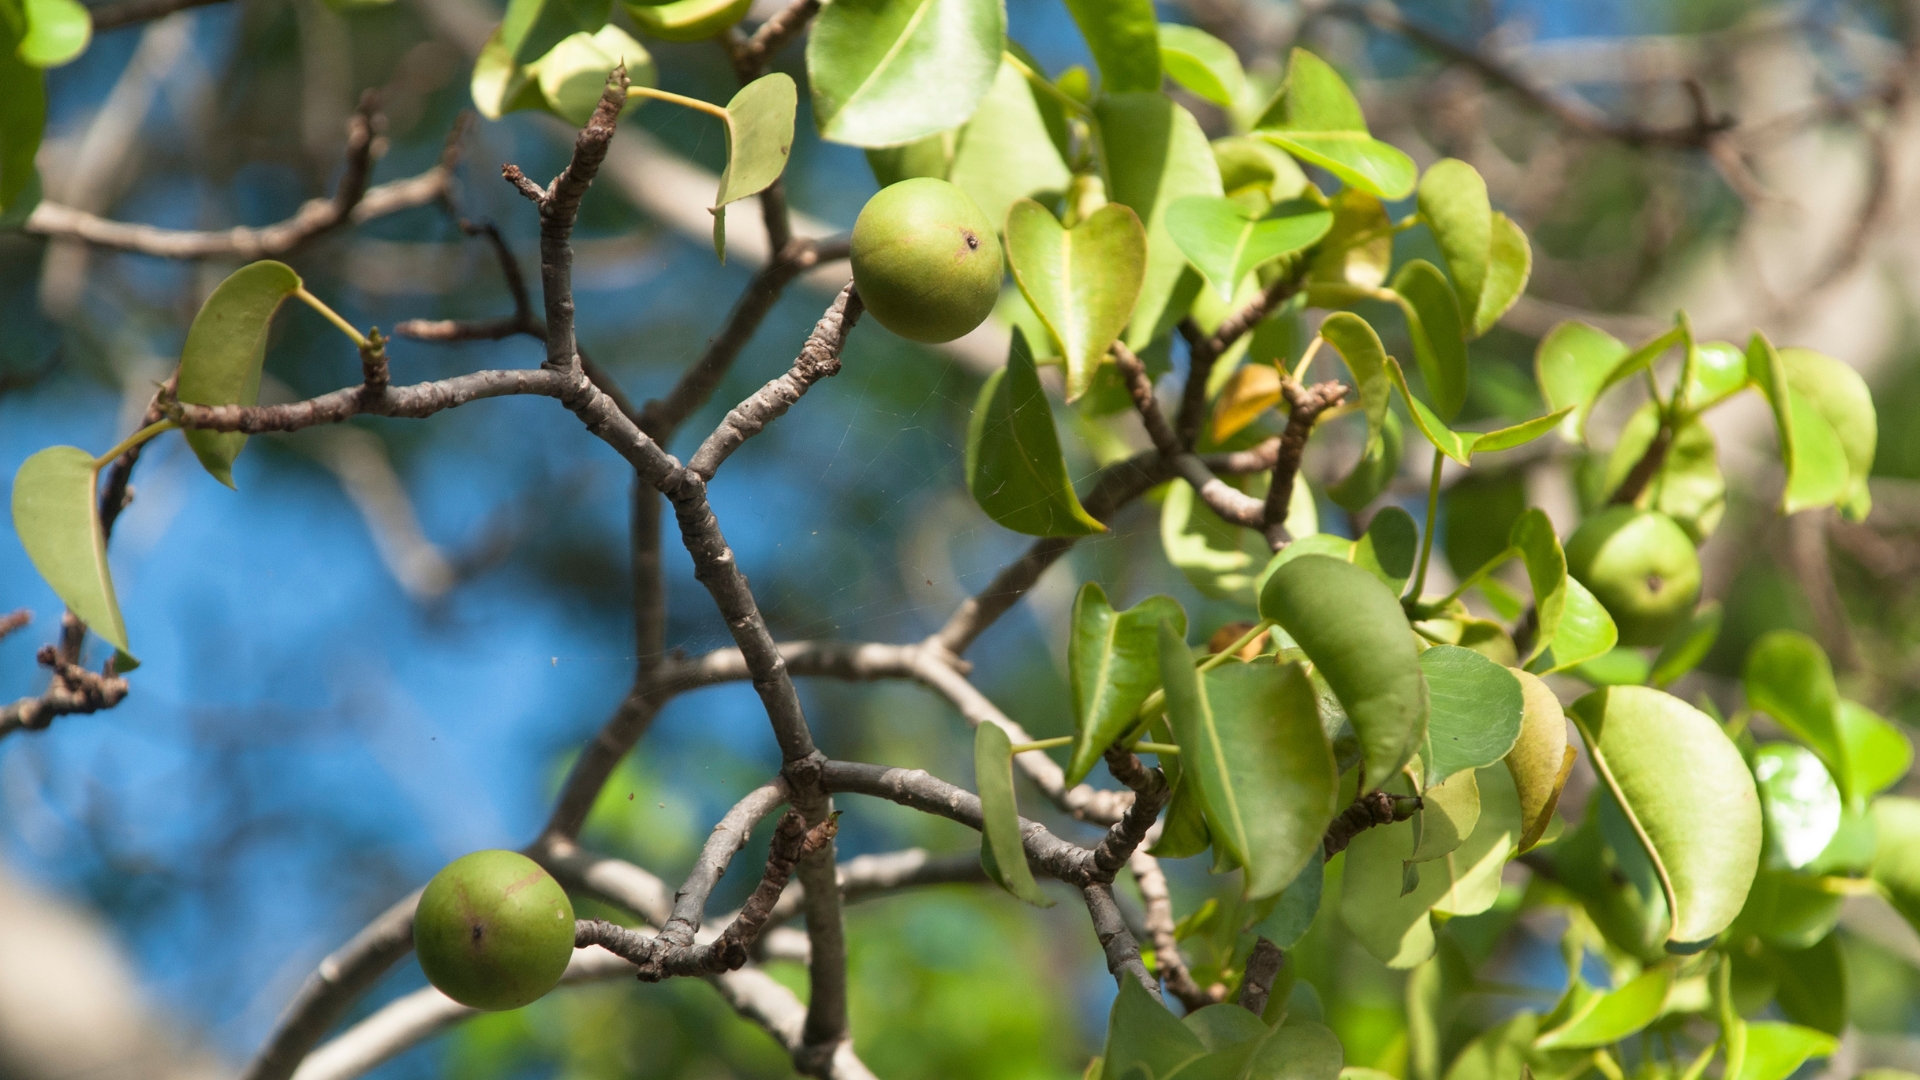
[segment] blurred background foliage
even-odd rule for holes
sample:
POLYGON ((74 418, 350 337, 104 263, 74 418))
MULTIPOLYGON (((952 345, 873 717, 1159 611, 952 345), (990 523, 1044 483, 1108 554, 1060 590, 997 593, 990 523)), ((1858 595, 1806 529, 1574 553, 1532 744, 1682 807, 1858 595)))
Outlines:
MULTIPOLYGON (((257 440, 229 492, 203 477, 178 439, 155 444, 113 551, 128 620, 147 660, 125 705, 0 742, 0 873, 100 917, 176 1037, 230 1063, 245 1058, 316 960, 453 855, 530 838, 569 758, 625 693, 631 670, 626 469, 545 402, 506 400, 435 417, 257 440)), ((1744 126, 1730 150, 1651 148, 1570 130, 1407 38, 1304 2, 1188 0, 1160 12, 1213 30, 1269 80, 1296 39, 1352 74, 1380 134, 1427 162, 1447 154, 1472 160, 1536 245, 1532 295, 1478 349, 1466 420, 1538 413, 1529 367, 1537 335, 1572 314, 1632 336, 1686 305, 1705 338, 1753 325, 1857 364, 1873 385, 1882 422, 1871 519, 1854 526, 1818 513, 1780 520, 1765 412, 1732 410, 1716 430, 1731 483, 1725 523, 1702 553, 1728 621, 1696 689, 1727 695, 1749 644, 1770 628, 1808 631, 1834 656, 1845 693, 1914 728, 1920 715, 1920 452, 1915 199, 1914 10, 1891 0, 1409 0, 1405 16, 1619 116, 1685 121, 1688 78, 1744 126)), ((336 9, 315 0, 233 0, 100 37, 78 62, 50 73, 52 117, 39 162, 49 195, 119 219, 196 229, 273 222, 332 186, 346 120, 362 89, 381 89, 386 145, 376 182, 428 168, 468 102, 466 56, 446 38, 443 0, 336 9)), ((928 632, 1025 543, 985 522, 960 487, 963 432, 978 373, 869 326, 853 336, 843 373, 738 455, 713 500, 778 636, 908 641, 928 632)), ((1099 1041, 1113 988, 1077 907, 1034 913, 996 890, 946 885, 852 909, 853 1030, 862 1057, 885 1077, 1077 1077, 1099 1041)), ((108 446, 142 410, 223 266, 168 262, 0 232, 0 476, 47 443, 108 446)), ((380 1078, 790 1076, 784 1053, 700 982, 570 988, 522 1011, 472 1022, 381 1068, 380 1078)), ((582 343, 637 401, 664 390, 700 349, 751 270, 652 220, 604 183, 589 195, 575 243, 582 343)), ((709 822, 779 764, 751 689, 734 684, 677 698, 603 797, 588 830, 594 844, 679 881, 709 822)), ((982 689, 1038 738, 1069 731, 1062 628, 1076 583, 1099 579, 1116 599, 1173 592, 1205 634, 1239 613, 1197 594, 1160 556, 1156 509, 1140 506, 1070 558, 971 654, 982 689)), ((511 303, 491 254, 430 206, 333 235, 292 258, 310 287, 359 324, 505 314, 511 303)), ((1408 1074, 1407 986, 1347 938, 1329 904, 1290 965, 1296 1007, 1320 1010, 1356 1062, 1408 1074)), ((912 686, 802 684, 826 751, 970 779, 967 729, 943 702, 912 686)), ((1853 1063, 1920 1065, 1920 946, 1900 927, 1845 923, 1853 1063)), ((530 267, 535 214, 495 176, 502 161, 548 176, 565 161, 564 131, 518 113, 468 131, 456 190, 460 214, 496 222, 530 267)), ((1528 459, 1449 494, 1441 527, 1452 566, 1478 565, 1485 523, 1536 503, 1567 520, 1600 468, 1556 444, 1554 461, 1528 459)), ((794 207, 844 230, 875 186, 862 154, 814 138, 805 97, 787 190, 794 207)), ((1468 994, 1441 1014, 1476 1019, 1551 1002, 1566 976, 1557 923, 1514 926, 1491 969, 1509 995, 1468 994)), ((353 352, 302 308, 279 321, 268 355, 269 395, 306 397, 359 379, 353 352)), ((0 606, 32 609, 35 627, 0 641, 0 698, 40 689, 32 654, 58 620, 58 605, 12 539, 0 543, 0 606)), ((784 297, 691 433, 787 364, 827 297, 800 287, 784 297)), ((889 805, 859 804, 843 823, 843 852, 968 849, 966 830, 889 805)), ((535 361, 524 338, 449 347, 397 341, 390 354, 403 382, 535 361)), ((728 642, 678 543, 667 543, 671 644, 694 654, 728 642)), ((1010 31, 1051 73, 1088 59, 1055 0, 1008 0, 1010 31)), ((725 101, 734 77, 718 47, 650 41, 665 88, 725 101)), ((631 119, 675 153, 717 171, 720 133, 701 115, 651 105, 631 119)), ((1487 958, 1527 887, 1520 872, 1494 912, 1448 924, 1442 951, 1487 958)), ((1178 866, 1172 887, 1182 914, 1218 890, 1200 866, 1178 866)), ((1427 449, 1412 438, 1398 498, 1419 516, 1427 449)), ((423 983, 409 963, 356 1008, 356 1018, 423 983)), ((1204 967, 1209 930, 1202 919, 1187 941, 1204 967)), ((1226 128, 1217 110, 1188 101, 1215 135, 1226 128)), ((723 908, 745 895, 738 875, 714 899, 723 908)), ((804 994, 804 973, 776 962, 776 975, 804 994)), ((1343 531, 1344 515, 1322 499, 1322 522, 1343 531)), ((36 978, 0 964, 0 984, 36 978)), ((801 76, 797 47, 777 67, 801 76)))

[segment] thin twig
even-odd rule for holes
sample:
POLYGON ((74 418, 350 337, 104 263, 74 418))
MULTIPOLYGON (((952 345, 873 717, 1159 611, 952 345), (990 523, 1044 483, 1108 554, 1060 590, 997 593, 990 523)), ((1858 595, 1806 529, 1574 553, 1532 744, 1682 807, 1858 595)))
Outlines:
POLYGON ((722 463, 743 444, 784 413, 803 396, 814 383, 839 373, 842 350, 864 307, 851 282, 839 294, 816 325, 788 372, 771 381, 733 409, 708 437, 690 461, 688 468, 704 480, 711 480, 722 463))
POLYGON ((1290 508, 1295 479, 1299 470, 1306 445, 1316 421, 1323 412, 1343 401, 1348 388, 1342 383, 1330 380, 1306 388, 1291 376, 1282 376, 1281 390, 1290 407, 1288 421, 1282 435, 1262 513, 1262 530, 1272 550, 1278 551, 1291 540, 1285 528, 1285 521, 1290 508))

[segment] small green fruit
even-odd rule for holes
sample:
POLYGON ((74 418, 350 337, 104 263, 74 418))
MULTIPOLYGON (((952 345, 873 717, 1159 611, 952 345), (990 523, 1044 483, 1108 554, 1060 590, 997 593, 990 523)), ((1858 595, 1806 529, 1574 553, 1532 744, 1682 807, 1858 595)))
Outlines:
POLYGON ((1676 522, 1664 514, 1617 505, 1583 522, 1569 540, 1565 548, 1569 573, 1592 592, 1613 618, 1619 630, 1620 646, 1660 646, 1692 615, 1701 587, 1701 566, 1693 542, 1676 522))
POLYGON ((965 192, 944 180, 924 176, 889 185, 869 200, 856 221, 851 240, 852 274, 865 308, 883 326, 904 338, 925 343, 947 342, 966 334, 982 323, 997 303, 1002 275, 1002 253, 993 224, 965 192))
POLYGON ((471 853, 447 865, 431 880, 421 895, 414 922, 414 945, 427 979, 445 995, 469 1007, 487 1010, 513 1009, 526 1005, 553 989, 566 969, 574 949, 575 919, 570 900, 559 884, 539 865, 515 851, 494 850, 471 853))
POLYGON ((640 30, 651 36, 671 41, 696 41, 711 38, 723 32, 744 18, 751 6, 752 0, 639 0, 624 0, 626 9, 640 30))

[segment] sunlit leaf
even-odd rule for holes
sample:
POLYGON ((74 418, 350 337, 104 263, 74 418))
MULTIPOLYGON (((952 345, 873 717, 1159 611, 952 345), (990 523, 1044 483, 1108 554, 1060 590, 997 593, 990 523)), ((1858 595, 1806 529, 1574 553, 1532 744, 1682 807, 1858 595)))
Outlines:
POLYGON ((1873 879, 1894 907, 1915 929, 1920 929, 1920 800, 1895 796, 1881 796, 1873 801, 1870 814, 1878 838, 1871 869, 1873 879))
POLYGON ((1746 387, 1749 383, 1745 353, 1737 346, 1727 342, 1716 341, 1696 343, 1685 399, 1686 408, 1695 413, 1703 412, 1746 387))
MULTIPOLYGON (((1188 484, 1178 481, 1168 487, 1160 518, 1161 541, 1168 559, 1195 587, 1208 596, 1252 605, 1257 595, 1256 584, 1273 555, 1264 538, 1258 532, 1225 522, 1199 499, 1188 484)), ((1301 540, 1313 540, 1319 528, 1312 493, 1305 481, 1296 478, 1285 526, 1296 542, 1287 551, 1300 546, 1301 540)), ((1257 497, 1264 495, 1270 478, 1263 473, 1245 479, 1246 492, 1257 497)))
POLYGON ((1721 605, 1716 601, 1708 601, 1663 645, 1653 662, 1648 682, 1656 688, 1664 688, 1695 668, 1709 653, 1720 631, 1724 615, 1721 605))
POLYGON ((668 0, 662 3, 651 0, 625 0, 623 6, 642 32, 669 41, 699 41, 714 38, 741 21, 747 15, 752 0, 668 0))
POLYGON ((1603 781, 1629 819, 1653 863, 1673 920, 1667 949, 1692 953, 1704 947, 1738 915, 1758 866, 1762 836, 1762 817, 1753 779, 1744 760, 1717 722, 1678 699, 1647 687, 1613 687, 1592 692, 1575 703, 1570 712, 1603 781))
POLYGON ((1109 745, 1133 725, 1142 702, 1160 684, 1157 627, 1164 620, 1184 636, 1187 617, 1177 601, 1165 596, 1150 596, 1126 611, 1114 611, 1099 583, 1089 581, 1082 588, 1074 604, 1068 659, 1077 734, 1067 772, 1067 784, 1077 784, 1089 773, 1109 745))
POLYGON ((1169 719, 1181 752, 1183 777, 1198 782, 1214 844, 1225 844, 1246 869, 1248 895, 1257 898, 1278 894, 1297 876, 1318 846, 1334 814, 1338 782, 1332 751, 1319 721, 1314 694, 1306 673, 1296 664, 1227 662, 1202 676, 1194 670, 1186 645, 1170 624, 1161 623, 1159 648, 1169 719))
POLYGON ((1245 74, 1238 57, 1231 46, 1210 34, 1191 26, 1169 23, 1159 27, 1158 34, 1161 63, 1170 78, 1196 95, 1230 110, 1239 103, 1246 90, 1245 74))
POLYGON ((1210 426, 1212 439, 1217 443, 1223 442, 1243 430, 1282 401, 1281 373, 1270 364, 1248 362, 1235 370, 1215 400, 1215 407, 1210 426))
POLYGON ((1537 1031, 1538 1019, 1532 1012, 1521 1012, 1503 1023, 1486 1029, 1460 1050, 1445 1075, 1445 1080, 1508 1080, 1524 1076, 1527 1054, 1537 1031))
POLYGON ((1011 64, 1003 61, 990 89, 967 124, 955 134, 930 136, 931 141, 951 140, 951 165, 936 173, 964 190, 996 226, 1004 223, 1012 203, 1023 198, 1047 199, 1066 189, 1072 177, 1051 135, 1042 101, 1033 87, 1011 64))
POLYGON ((1498 763, 1515 746, 1521 727, 1525 703, 1521 685, 1511 671, 1475 651, 1451 645, 1436 645, 1419 654, 1419 664, 1427 684, 1429 701, 1428 750, 1425 760, 1427 783, 1437 783, 1465 769, 1475 769, 1498 763))
POLYGON ((1514 782, 1521 811, 1522 833, 1517 849, 1521 854, 1536 845, 1547 830, 1578 753, 1568 743, 1565 715, 1554 692, 1535 675, 1516 669, 1512 672, 1521 685, 1524 703, 1521 730, 1512 750, 1504 759, 1514 782))
MULTIPOLYGON (((583 31, 569 36, 525 69, 524 75, 536 81, 548 109, 574 125, 586 125, 605 90, 607 78, 615 67, 625 63, 631 85, 652 86, 656 80, 655 66, 648 51, 618 26, 610 24, 591 34, 583 31)), ((494 105, 495 117, 503 109, 501 104, 494 105)))
POLYGON ((1849 775, 1847 789, 1856 806, 1864 805, 1866 800, 1893 785, 1906 775, 1914 757, 1912 743, 1901 729, 1859 703, 1842 698, 1838 701, 1836 719, 1849 775))
POLYGON ((1175 201, 1167 208, 1167 227, 1175 242, 1223 299, 1230 301, 1239 282, 1261 264, 1307 248, 1325 235, 1334 220, 1330 211, 1304 206, 1288 206, 1289 212, 1268 216, 1223 197, 1190 196, 1175 201))
POLYGON ((1535 1046, 1541 1049, 1569 1049, 1598 1047, 1619 1041, 1640 1031, 1658 1017, 1672 988, 1672 970, 1660 965, 1648 970, 1615 990, 1590 997, 1564 1021, 1536 1037, 1535 1046))
POLYGON ((1364 785, 1369 790, 1379 787, 1417 750, 1425 735, 1427 696, 1412 633, 1396 595, 1367 570, 1324 555, 1306 555, 1284 563, 1267 578, 1259 597, 1260 614, 1278 623, 1297 642, 1336 694, 1360 740, 1365 760, 1364 785))
POLYGON ((25 17, 25 33, 17 47, 17 56, 26 63, 37 68, 56 67, 68 63, 84 52, 91 38, 92 20, 86 8, 75 0, 22 0, 21 7, 25 17))
POLYGON ((1387 367, 1394 387, 1398 389, 1416 425, 1432 445, 1442 453, 1464 465, 1470 462, 1474 436, 1470 434, 1463 435, 1448 428, 1426 403, 1415 396, 1408 385, 1402 368, 1396 359, 1389 357, 1387 367))
POLYGON ((1385 282, 1392 257, 1393 237, 1392 221, 1379 197, 1349 187, 1338 192, 1327 202, 1335 217, 1333 226, 1314 251, 1308 273, 1310 305, 1331 308, 1346 307, 1360 299, 1374 298, 1376 289, 1385 282))
POLYGON ((1074 493, 1055 431, 1051 409, 1023 334, 1015 329, 1007 366, 987 379, 978 398, 969 427, 966 464, 967 486, 977 502, 992 519, 1013 531, 1042 536, 1079 536, 1105 531, 1105 527, 1087 513, 1074 493))
MULTIPOLYGON (((266 344, 272 318, 282 303, 301 288, 301 279, 289 266, 267 259, 250 264, 231 274, 209 295, 188 331, 181 359, 178 380, 178 400, 189 404, 253 406, 257 401, 266 344)), ((208 473, 232 488, 231 466, 247 442, 246 434, 189 430, 185 437, 208 473)))
POLYGON ((1480 816, 1480 801, 1476 772, 1467 768, 1447 777, 1444 781, 1427 786, 1421 793, 1421 805, 1416 815, 1419 820, 1418 841, 1406 861, 1417 863, 1431 861, 1457 850, 1474 830, 1480 816))
MULTIPOLYGON (((1718 463, 1718 451, 1711 431, 1699 419, 1689 419, 1678 425, 1662 461, 1637 504, 1672 517, 1696 543, 1704 542, 1716 529, 1726 509, 1726 482, 1718 463)), ((1631 415, 1610 455, 1602 487, 1609 493, 1618 488, 1653 443, 1661 424, 1659 405, 1648 403, 1631 415)))
POLYGON ((1847 464, 1848 488, 1838 505, 1850 520, 1864 520, 1872 506, 1867 482, 1872 470, 1878 435, 1877 417, 1872 397, 1862 376, 1849 365, 1809 349, 1787 348, 1779 350, 1789 388, 1827 422, 1840 443, 1847 464))
POLYGON ((1068 230, 1048 210, 1029 199, 1012 205, 1006 220, 1006 249, 1013 276, 1027 301, 1064 350, 1068 402, 1079 398, 1091 387, 1096 370, 1127 325, 1140 295, 1147 261, 1147 236, 1138 216, 1127 206, 1109 203, 1068 230))
POLYGON ((1122 1080, 1139 1069, 1148 1077, 1170 1076, 1176 1069, 1205 1053, 1205 1048, 1198 1037, 1158 1002, 1132 977, 1122 977, 1119 992, 1110 1013, 1102 1076, 1122 1080))
POLYGON ((1829 1056, 1839 1047, 1835 1036, 1798 1025, 1773 1022, 1754 1022, 1745 1025, 1745 1053, 1740 1069, 1726 1080, 1785 1080, 1811 1058, 1829 1056))
MULTIPOLYGON (((1785 514, 1853 499, 1850 462, 1846 443, 1814 401, 1798 390, 1782 354, 1760 333, 1754 333, 1747 351, 1747 375, 1769 402, 1774 417, 1781 458, 1788 475, 1780 506, 1785 514)), ((1844 390, 1835 397, 1844 401, 1854 396, 1844 390)))
POLYGON ((992 721, 977 725, 974 751, 976 779, 982 810, 982 865, 993 880, 1014 896, 1039 907, 1050 907, 1054 903, 1039 888, 1027 863, 1012 776, 1012 744, 1004 728, 992 721))
POLYGON ((1513 306, 1524 293, 1532 268, 1532 253, 1526 234, 1502 212, 1492 214, 1492 239, 1487 272, 1475 309, 1469 320, 1469 337, 1478 337, 1490 330, 1513 306))
POLYGON ((1466 346, 1459 305, 1451 287, 1435 266, 1420 259, 1407 262, 1394 277, 1392 287, 1408 320, 1418 363, 1441 420, 1451 420, 1465 402, 1467 375, 1466 346))
POLYGON ((1808 865, 1826 849, 1839 827, 1842 811, 1842 796, 1824 764, 1810 750, 1793 743, 1772 743, 1759 747, 1753 754, 1753 770, 1767 827, 1766 850, 1769 864, 1795 869, 1808 865))
POLYGON ((1287 81, 1255 125, 1259 133, 1296 156, 1328 170, 1348 184, 1383 199, 1398 200, 1413 192, 1418 169, 1407 154, 1370 136, 1362 111, 1344 81, 1329 64, 1303 49, 1295 48, 1290 55, 1287 81))
POLYGON ((1103 91, 1108 94, 1159 91, 1162 79, 1161 48, 1156 18, 1151 0, 1067 0, 1066 6, 1079 27, 1100 72, 1103 91))
POLYGON ((593 33, 606 24, 610 8, 609 0, 509 0, 502 22, 497 31, 507 61, 515 65, 527 65, 547 53, 561 41, 577 32, 593 33))
POLYGON ((130 652, 107 561, 105 537, 98 516, 95 486, 97 471, 92 455, 72 446, 55 446, 30 455, 15 475, 11 499, 14 528, 37 571, 72 612, 98 635, 124 653, 130 652))
POLYGON ((1567 573, 1565 555, 1551 522, 1542 510, 1531 508, 1516 521, 1509 542, 1522 556, 1535 599, 1537 635, 1528 663, 1548 649, 1552 649, 1552 671, 1567 668, 1608 653, 1619 639, 1612 619, 1587 590, 1567 573))
POLYGON ((1416 193, 1419 212, 1440 249, 1457 290, 1461 310, 1470 316, 1477 311, 1480 294, 1486 279, 1493 238, 1492 214, 1485 181, 1469 163, 1448 157, 1434 164, 1421 176, 1416 193))
POLYGON ((1587 418, 1595 401, 1608 389, 1648 366, 1653 360, 1686 337, 1684 328, 1678 326, 1631 350, 1609 334, 1583 323, 1569 321, 1558 325, 1539 343, 1535 359, 1536 379, 1550 411, 1571 407, 1573 411, 1562 421, 1561 433, 1569 441, 1584 441, 1587 418))
POLYGON ((715 253, 725 260, 725 205, 761 192, 778 180, 786 167, 793 141, 797 91, 791 76, 777 72, 761 77, 741 89, 727 104, 728 163, 721 176, 713 208, 715 253))
POLYGON ((1840 734, 1837 716, 1839 698, 1830 663, 1824 651, 1810 638, 1795 631, 1779 630, 1764 635, 1749 651, 1742 679, 1749 706, 1766 713, 1817 753, 1840 788, 1843 799, 1852 797, 1845 744, 1840 734))
POLYGON ((966 123, 993 84, 1001 64, 1005 34, 1005 12, 999 0, 835 0, 816 15, 807 41, 806 62, 815 120, 823 139, 867 148, 899 145, 966 123))
POLYGON ((1186 312, 1202 283, 1169 231, 1167 215, 1172 203, 1186 196, 1222 196, 1219 172, 1205 135, 1193 115, 1161 93, 1108 93, 1094 105, 1109 199, 1134 208, 1147 229, 1148 255, 1143 284, 1125 340, 1136 353, 1170 329, 1186 312))

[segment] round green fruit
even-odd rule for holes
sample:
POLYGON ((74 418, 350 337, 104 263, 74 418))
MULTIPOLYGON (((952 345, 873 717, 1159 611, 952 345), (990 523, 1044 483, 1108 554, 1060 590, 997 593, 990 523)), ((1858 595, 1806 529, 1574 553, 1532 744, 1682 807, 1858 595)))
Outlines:
POLYGON ((889 185, 869 200, 857 219, 851 238, 852 275, 866 310, 888 330, 911 340, 932 344, 953 340, 973 330, 990 314, 998 298, 1002 274, 1002 255, 993 224, 965 192, 945 181, 924 176, 889 185))
POLYGON ((744 18, 751 6, 751 0, 625 0, 626 9, 641 31, 651 36, 671 41, 696 41, 711 38, 723 32, 744 18))
POLYGON ((414 921, 414 945, 427 979, 445 995, 469 1007, 486 1010, 514 1009, 529 1004, 555 987, 574 952, 575 920, 570 900, 559 884, 539 865, 515 851, 494 850, 471 853, 447 865, 430 881, 421 895, 414 921))
POLYGON ((1694 543, 1677 523, 1664 514, 1617 505, 1583 522, 1568 541, 1565 551, 1570 574, 1591 592, 1615 619, 1621 646, 1650 646, 1663 644, 1692 614, 1701 589, 1701 569, 1694 543))

